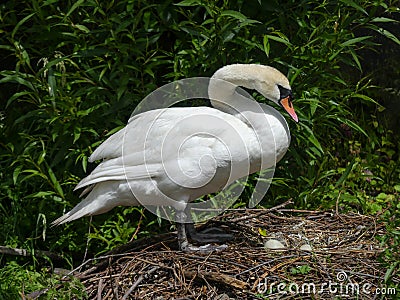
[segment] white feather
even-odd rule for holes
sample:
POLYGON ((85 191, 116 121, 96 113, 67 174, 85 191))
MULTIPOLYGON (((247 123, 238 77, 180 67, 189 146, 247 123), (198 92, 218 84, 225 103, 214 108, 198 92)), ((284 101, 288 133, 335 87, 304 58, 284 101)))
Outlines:
MULTIPOLYGON (((77 185, 76 189, 86 187, 82 194, 87 197, 66 214, 53 222, 54 225, 71 221, 84 216, 100 214, 120 205, 133 206, 142 204, 155 205, 176 205, 175 200, 185 199, 192 201, 203 195, 219 191, 233 181, 261 169, 271 167, 285 154, 290 142, 289 130, 286 122, 282 115, 272 107, 261 105, 263 112, 254 108, 250 102, 236 102, 236 106, 240 107, 240 115, 215 102, 211 103, 218 108, 200 107, 156 109, 142 113, 131 118, 126 127, 111 136, 96 149, 90 157, 89 162, 101 160, 97 168, 77 185), (175 143, 180 142, 180 147, 175 149, 175 143), (242 146, 238 146, 238 139, 242 140, 242 146), (207 122, 200 122, 203 115, 207 122), (270 128, 264 128, 267 120, 270 128), (249 121, 255 125, 254 129, 249 125, 249 121), (263 145, 260 147, 260 134, 263 145), (262 158, 263 164, 259 165, 262 158)), ((287 78, 273 68, 255 65, 231 65, 219 70, 213 77, 229 80, 235 84, 257 89, 265 96, 276 102, 276 84, 290 88, 287 78)), ((210 87, 210 96, 221 96, 218 87, 210 87)), ((241 100, 229 99, 233 102, 241 100)))

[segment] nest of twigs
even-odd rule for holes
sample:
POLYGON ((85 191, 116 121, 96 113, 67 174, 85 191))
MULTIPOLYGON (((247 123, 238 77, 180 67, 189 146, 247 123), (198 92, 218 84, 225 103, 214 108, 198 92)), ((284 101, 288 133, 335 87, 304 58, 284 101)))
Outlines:
POLYGON ((250 209, 228 211, 205 226, 219 226, 234 234, 235 239, 228 243, 229 248, 222 252, 207 254, 184 253, 177 250, 177 241, 174 233, 165 234, 134 241, 102 257, 87 262, 80 267, 81 271, 72 274, 83 282, 90 299, 268 299, 324 299, 345 298, 372 299, 376 297, 376 291, 382 287, 385 270, 378 261, 378 256, 382 250, 376 237, 384 233, 384 227, 376 222, 373 217, 356 214, 339 214, 335 212, 306 211, 280 208, 268 210, 250 209), (265 247, 265 243, 272 240, 280 242, 285 248, 271 249, 265 247))

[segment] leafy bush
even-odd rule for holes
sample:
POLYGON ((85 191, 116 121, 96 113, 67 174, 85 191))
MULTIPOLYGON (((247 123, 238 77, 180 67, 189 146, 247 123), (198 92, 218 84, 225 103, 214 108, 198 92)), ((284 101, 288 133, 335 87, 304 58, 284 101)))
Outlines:
POLYGON ((44 269, 39 271, 34 270, 33 266, 21 266, 13 261, 0 270, 0 299, 4 300, 21 298, 26 299, 25 297, 31 293, 47 290, 39 299, 85 299, 87 298, 82 285, 78 279, 72 277, 71 281, 65 282, 61 287, 59 284, 59 277, 52 275, 44 269))
MULTIPOLYGON (((217 1, 185 0, 178 3, 171 1, 54 1, 7 1, 1 5, 0 49, 1 53, 0 89, 1 169, 0 235, 1 244, 30 249, 45 249, 80 256, 86 246, 87 218, 55 229, 48 229, 48 223, 80 201, 72 189, 91 167, 87 161, 93 149, 109 136, 124 126, 136 104, 157 87, 176 79, 195 76, 208 76, 224 64, 257 62, 274 66, 288 74, 296 97, 295 104, 300 120, 298 124, 290 123, 293 138, 290 151, 279 165, 273 185, 265 200, 265 205, 272 205, 291 197, 299 208, 333 207, 338 203, 342 208, 375 213, 398 198, 399 165, 398 138, 386 127, 380 113, 386 100, 380 97, 380 73, 389 69, 398 75, 400 68, 397 58, 375 69, 373 54, 381 49, 380 43, 385 43, 387 48, 399 49, 400 41, 392 31, 397 28, 398 9, 395 1, 313 1, 217 1)), ((94 218, 91 228, 89 250, 92 255, 109 249, 132 238, 161 230, 155 217, 135 208, 119 208, 108 214, 94 218)), ((386 89, 396 90, 398 86, 393 78, 385 81, 386 89)))

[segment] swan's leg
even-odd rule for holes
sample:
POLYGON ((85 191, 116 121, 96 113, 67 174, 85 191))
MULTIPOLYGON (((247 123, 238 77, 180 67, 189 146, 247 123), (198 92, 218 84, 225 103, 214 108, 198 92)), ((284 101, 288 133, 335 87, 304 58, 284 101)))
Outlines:
MULTIPOLYGON (((195 246, 189 243, 187 236, 186 228, 186 224, 183 222, 179 222, 175 225, 177 226, 178 237, 178 241, 180 250, 187 252, 192 252, 209 253, 215 251, 221 251, 226 249, 227 245, 214 246, 209 244, 201 246, 195 246)), ((177 212, 179 213, 178 220, 184 221, 186 219, 186 215, 184 211, 177 212)))
MULTIPOLYGON (((186 251, 187 248, 191 246, 188 241, 186 230, 185 223, 177 222, 176 224, 178 236, 178 242, 180 250, 185 251, 186 251)), ((182 220, 183 221, 185 220, 186 216, 184 213, 185 212, 178 212, 178 221, 182 220)))
POLYGON ((186 226, 186 230, 191 239, 197 241, 197 242, 208 243, 217 242, 222 243, 233 239, 233 235, 225 233, 222 229, 215 227, 207 228, 199 232, 197 231, 196 230, 193 223, 187 223, 186 226))
POLYGON ((186 206, 185 210, 184 210, 186 218, 187 218, 185 223, 186 227, 186 232, 192 240, 201 243, 222 243, 233 239, 233 235, 225 233, 222 229, 215 227, 207 228, 201 231, 197 231, 194 226, 194 223, 189 221, 192 221, 191 215, 190 208, 186 206))

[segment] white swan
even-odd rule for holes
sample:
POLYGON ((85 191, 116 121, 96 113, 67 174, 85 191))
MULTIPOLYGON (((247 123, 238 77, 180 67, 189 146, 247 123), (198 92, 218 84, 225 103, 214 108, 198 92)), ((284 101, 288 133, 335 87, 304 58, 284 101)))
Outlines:
MULTIPOLYGON (((176 107, 146 111, 132 117, 126 127, 113 135, 100 145, 89 158, 90 162, 102 160, 95 170, 78 184, 76 189, 86 187, 82 194, 87 197, 67 213, 54 221, 53 226, 86 216, 104 213, 119 205, 127 206, 148 205, 171 205, 180 211, 177 225, 180 250, 206 251, 223 249, 209 245, 198 247, 189 244, 186 236, 187 230, 192 238, 208 242, 216 240, 205 233, 196 235, 192 226, 188 226, 184 220, 186 203, 191 202, 204 195, 217 192, 233 181, 249 174, 272 166, 283 157, 290 144, 290 134, 286 121, 280 113, 271 107, 261 104, 239 95, 234 88, 238 86, 256 90, 268 99, 285 109, 294 120, 298 120, 292 105, 292 92, 287 78, 277 70, 268 66, 252 64, 236 64, 223 67, 214 74, 208 88, 209 95, 214 108, 204 107, 176 107), (169 147, 162 148, 165 139, 169 139, 169 147), (245 143, 237 141, 235 134, 245 143)), ((223 240, 230 236, 218 233, 216 237, 223 240)))

